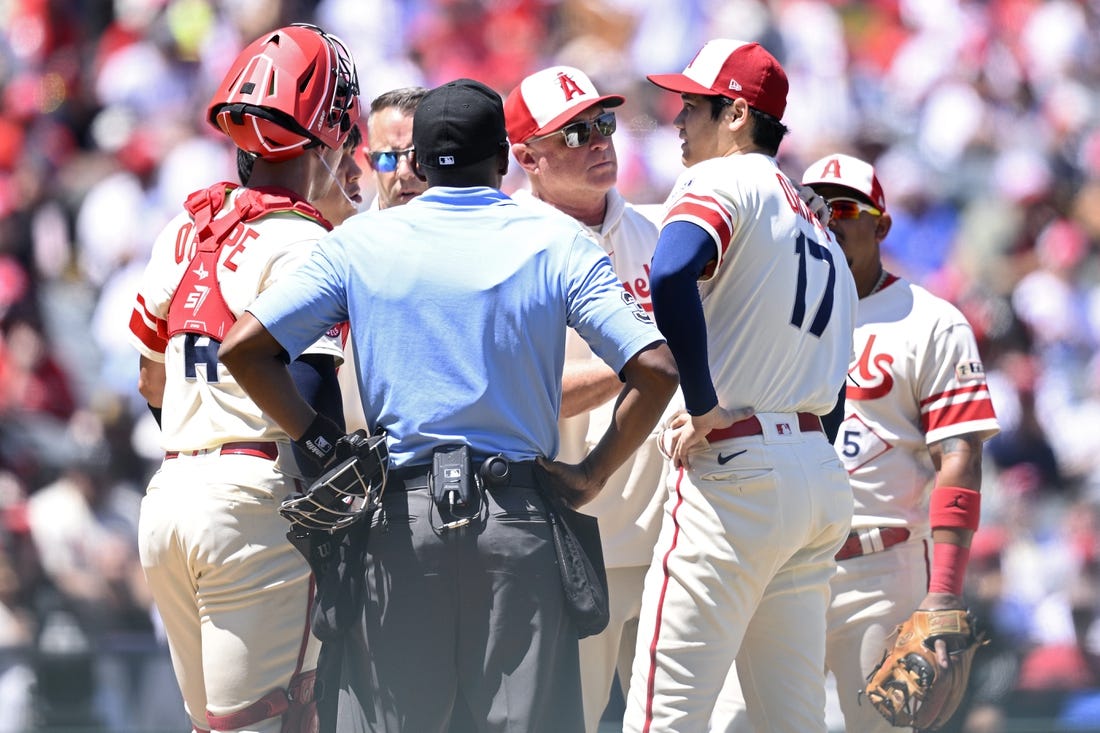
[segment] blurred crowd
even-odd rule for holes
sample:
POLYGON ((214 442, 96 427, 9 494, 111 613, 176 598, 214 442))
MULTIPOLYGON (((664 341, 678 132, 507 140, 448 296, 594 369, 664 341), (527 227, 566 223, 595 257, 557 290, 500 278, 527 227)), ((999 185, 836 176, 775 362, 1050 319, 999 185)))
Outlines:
MULTIPOLYGON (((178 731, 185 721, 136 552, 137 515, 145 480, 160 462, 157 429, 136 389, 138 356, 126 339, 136 283, 155 235, 191 191, 236 175, 231 148, 205 125, 201 114, 214 85, 239 49, 262 32, 286 23, 311 20, 345 40, 356 58, 364 101, 394 87, 474 77, 506 94, 526 73, 555 62, 581 67, 604 89, 628 96, 619 116, 620 191, 635 203, 661 203, 681 168, 674 99, 646 82, 645 73, 679 71, 708 37, 759 40, 781 60, 791 79, 781 164, 795 178, 820 155, 839 150, 876 162, 895 225, 885 244, 888 267, 958 304, 976 328, 1002 431, 988 446, 982 525, 975 538, 967 594, 992 639, 978 657, 966 709, 954 729, 997 732, 1014 719, 1046 719, 1066 730, 1100 728, 1100 296, 1100 0, 319 0, 0 0, 0 711, 0 732, 83 727, 115 731, 178 731)), ((504 188, 522 185, 516 165, 504 188)))

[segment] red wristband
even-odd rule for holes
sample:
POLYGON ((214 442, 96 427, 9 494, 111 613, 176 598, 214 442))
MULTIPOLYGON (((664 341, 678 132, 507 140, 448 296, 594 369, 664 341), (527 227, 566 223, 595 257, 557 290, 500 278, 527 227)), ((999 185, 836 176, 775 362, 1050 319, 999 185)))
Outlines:
POLYGON ((938 486, 931 492, 929 514, 931 528, 951 528, 977 530, 979 525, 981 498, 980 492, 966 488, 947 486, 938 486))
POLYGON ((930 576, 929 593, 948 593, 958 596, 962 595, 966 569, 970 552, 970 548, 959 545, 944 543, 935 543, 933 551, 933 559, 930 576))

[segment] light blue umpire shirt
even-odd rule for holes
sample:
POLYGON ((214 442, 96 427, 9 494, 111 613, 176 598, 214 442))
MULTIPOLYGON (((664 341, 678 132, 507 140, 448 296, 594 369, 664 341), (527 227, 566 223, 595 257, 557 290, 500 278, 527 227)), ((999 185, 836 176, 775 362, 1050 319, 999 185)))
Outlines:
POLYGON ((646 346, 663 340, 653 323, 622 286, 603 250, 580 225, 567 217, 518 206, 501 191, 486 187, 462 188, 434 187, 404 206, 360 213, 321 239, 308 262, 267 290, 248 308, 294 359, 334 323, 350 321, 356 372, 368 424, 388 430, 390 454, 396 466, 430 463, 434 446, 466 442, 479 457, 500 454, 513 461, 556 456, 566 327, 571 325, 616 372, 646 346))

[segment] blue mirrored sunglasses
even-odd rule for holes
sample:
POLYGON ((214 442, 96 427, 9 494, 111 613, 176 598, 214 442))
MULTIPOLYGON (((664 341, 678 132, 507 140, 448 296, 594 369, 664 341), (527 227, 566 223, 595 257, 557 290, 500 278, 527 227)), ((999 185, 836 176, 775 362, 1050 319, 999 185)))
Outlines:
POLYGON ((411 158, 415 152, 415 148, 411 147, 402 150, 380 151, 373 151, 369 152, 369 156, 372 166, 376 171, 384 173, 392 172, 396 170, 400 159, 403 157, 411 163, 411 158))

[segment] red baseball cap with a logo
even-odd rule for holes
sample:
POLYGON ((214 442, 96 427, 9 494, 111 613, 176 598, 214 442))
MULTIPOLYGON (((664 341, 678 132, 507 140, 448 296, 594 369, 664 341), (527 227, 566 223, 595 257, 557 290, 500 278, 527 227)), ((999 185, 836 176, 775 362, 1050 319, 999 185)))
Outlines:
POLYGON ((707 42, 681 74, 648 74, 647 79, 659 87, 675 92, 713 96, 718 95, 733 99, 743 98, 752 107, 779 119, 784 115, 789 85, 786 74, 775 57, 757 43, 727 39, 715 39, 707 42))
POLYGON ((582 111, 597 105, 610 108, 620 106, 626 100, 620 95, 601 95, 585 73, 573 67, 560 65, 547 68, 527 76, 507 97, 504 109, 509 140, 513 143, 522 143, 533 137, 556 131, 582 111))
POLYGON ((886 211, 885 195, 872 165, 852 156, 841 154, 833 154, 824 157, 808 166, 802 178, 802 184, 812 186, 829 184, 844 187, 854 191, 868 200, 881 211, 886 211))

